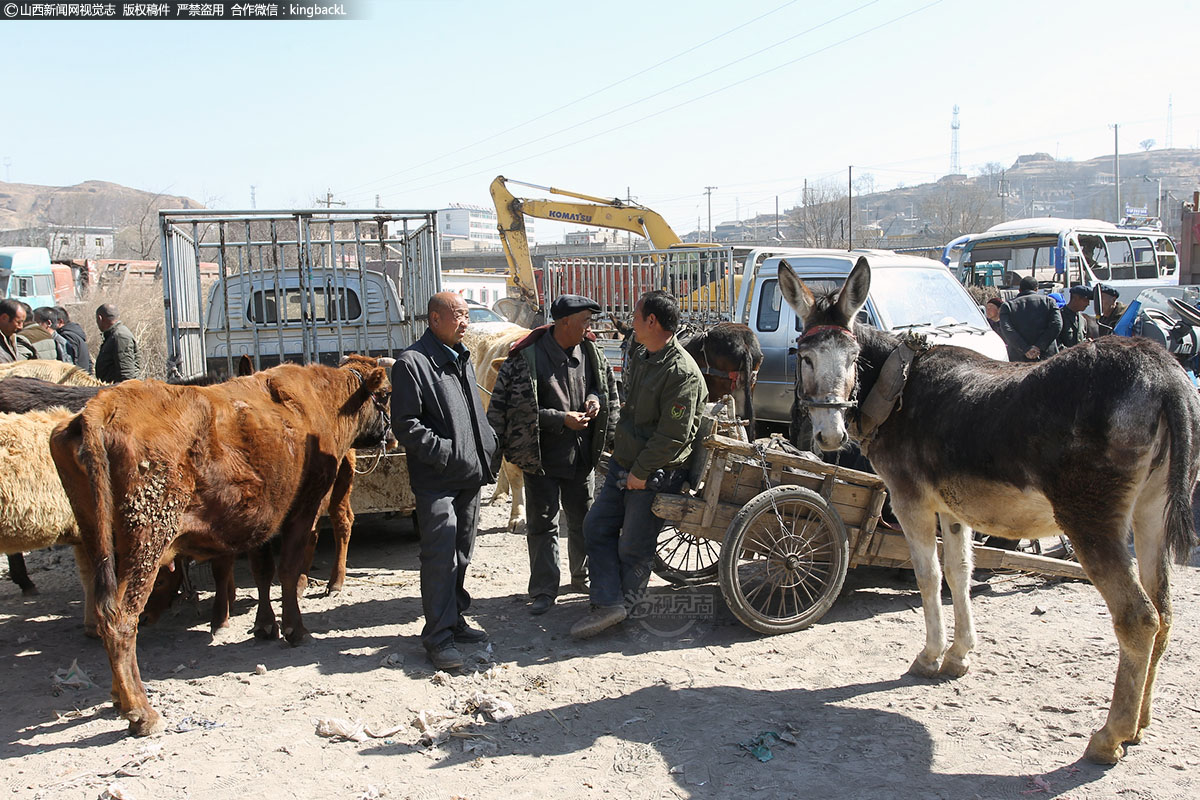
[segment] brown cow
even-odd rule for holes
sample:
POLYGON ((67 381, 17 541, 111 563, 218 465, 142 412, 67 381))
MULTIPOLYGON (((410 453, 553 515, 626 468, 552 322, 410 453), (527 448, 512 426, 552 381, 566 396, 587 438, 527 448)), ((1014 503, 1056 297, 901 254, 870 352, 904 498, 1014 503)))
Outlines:
MULTIPOLYGON (((99 631, 107 649, 113 674, 112 696, 136 736, 161 730, 161 717, 150 705, 140 678, 136 655, 137 619, 151 590, 156 570, 180 553, 205 558, 257 550, 279 532, 283 538, 280 574, 283 596, 283 634, 292 645, 306 637, 297 602, 306 548, 321 502, 332 487, 349 449, 381 443, 389 424, 386 413, 389 385, 387 372, 372 360, 353 356, 343 367, 285 365, 210 387, 182 387, 151 381, 127 381, 100 394, 72 419, 58 426, 51 437, 51 452, 79 525, 81 538, 94 567, 99 631)), ((266 586, 261 586, 255 631, 270 633, 276 624, 266 586)))

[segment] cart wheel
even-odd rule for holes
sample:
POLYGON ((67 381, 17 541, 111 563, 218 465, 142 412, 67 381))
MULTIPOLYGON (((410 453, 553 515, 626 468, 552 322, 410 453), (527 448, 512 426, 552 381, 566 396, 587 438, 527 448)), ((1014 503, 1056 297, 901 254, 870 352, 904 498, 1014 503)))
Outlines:
POLYGON ((710 582, 717 576, 720 551, 719 542, 679 531, 674 525, 666 524, 658 536, 653 573, 675 586, 691 586, 710 582))
POLYGON ((758 494, 738 513, 728 528, 719 557, 719 582, 725 600, 731 611, 744 625, 760 633, 777 634, 802 630, 821 618, 832 605, 844 584, 848 563, 848 537, 840 516, 819 494, 798 486, 777 486, 758 494))

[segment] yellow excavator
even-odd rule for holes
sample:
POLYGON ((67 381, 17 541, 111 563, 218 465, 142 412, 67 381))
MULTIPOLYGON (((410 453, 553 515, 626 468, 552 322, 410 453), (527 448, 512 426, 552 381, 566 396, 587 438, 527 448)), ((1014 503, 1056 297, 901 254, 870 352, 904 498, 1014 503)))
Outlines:
POLYGON ((571 191, 513 180, 498 175, 491 184, 490 191, 498 216, 498 231, 508 265, 511 294, 517 302, 516 323, 527 326, 537 324, 543 319, 542 300, 533 267, 524 221, 525 215, 537 218, 628 231, 647 238, 659 250, 696 247, 711 248, 715 245, 683 243, 663 217, 649 208, 616 198, 608 199, 571 191), (525 186, 549 193, 588 202, 572 202, 543 199, 516 198, 507 187, 509 183, 525 186))

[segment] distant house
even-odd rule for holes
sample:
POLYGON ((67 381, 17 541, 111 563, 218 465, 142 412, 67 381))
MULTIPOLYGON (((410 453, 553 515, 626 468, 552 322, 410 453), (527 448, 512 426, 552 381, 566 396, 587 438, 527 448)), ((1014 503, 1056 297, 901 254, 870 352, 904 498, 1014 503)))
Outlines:
POLYGON ((61 261, 112 258, 114 250, 114 231, 113 227, 56 225, 48 224, 40 226, 5 230, 0 231, 0 246, 22 246, 45 247, 49 252, 52 260, 61 261))

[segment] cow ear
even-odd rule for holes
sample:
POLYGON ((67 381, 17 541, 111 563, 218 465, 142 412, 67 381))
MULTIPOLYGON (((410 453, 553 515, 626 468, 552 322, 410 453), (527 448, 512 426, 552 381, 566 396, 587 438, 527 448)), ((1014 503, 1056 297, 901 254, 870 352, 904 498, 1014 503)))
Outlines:
POLYGON ((836 306, 839 313, 843 318, 843 324, 849 328, 858 312, 866 302, 871 280, 870 267, 865 257, 860 257, 848 277, 839 294, 836 306))
POLYGON ((815 302, 814 296, 810 289, 800 280, 791 266, 785 259, 781 259, 778 266, 778 279, 780 290, 784 298, 802 320, 806 320, 815 302))
POLYGON ((254 374, 254 364, 252 359, 247 355, 243 353, 238 362, 237 375, 242 377, 254 374))
POLYGON ((363 383, 367 389, 369 394, 375 394, 387 383, 387 370, 381 367, 376 367, 369 372, 364 378, 363 383))

